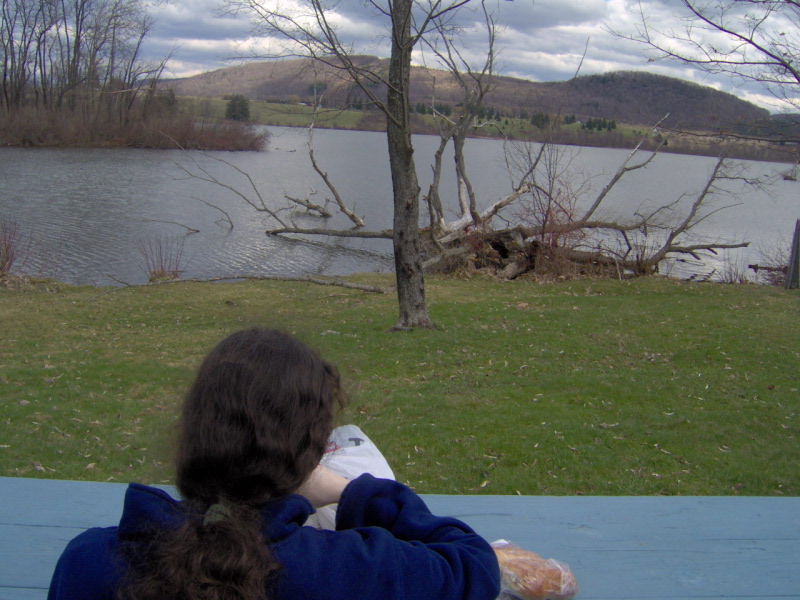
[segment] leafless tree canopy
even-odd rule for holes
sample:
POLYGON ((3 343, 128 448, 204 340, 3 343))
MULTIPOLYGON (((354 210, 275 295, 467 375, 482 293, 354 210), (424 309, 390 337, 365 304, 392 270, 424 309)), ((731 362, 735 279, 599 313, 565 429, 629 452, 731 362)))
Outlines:
POLYGON ((638 4, 639 22, 636 32, 615 32, 620 36, 645 44, 654 52, 651 60, 665 59, 678 61, 714 73, 726 74, 740 80, 759 84, 785 106, 795 110, 800 108, 800 11, 800 0, 677 0, 681 10, 682 29, 662 29, 640 0, 638 4))
POLYGON ((161 74, 166 60, 150 64, 141 58, 142 45, 153 24, 143 0, 73 0, 60 2, 51 0, 0 0, 0 58, 3 68, 3 77, 0 83, 0 109, 8 112, 28 106, 56 109, 78 109, 89 115, 112 115, 121 121, 126 119, 138 95, 161 74))
MULTIPOLYGON (((330 8, 320 0, 305 0, 294 13, 286 13, 257 0, 228 0, 229 11, 246 12, 254 19, 258 33, 285 41, 284 53, 310 56, 338 70, 361 89, 386 116, 394 194, 394 225, 391 231, 369 231, 369 224, 357 223, 358 229, 301 228, 281 220, 274 209, 270 209, 275 225, 269 234, 327 235, 366 238, 392 238, 394 242, 400 311, 399 327, 428 325, 421 271, 467 265, 510 279, 528 271, 547 270, 560 261, 623 275, 653 273, 665 257, 687 254, 697 258, 702 253, 747 245, 698 242, 687 234, 697 225, 720 208, 711 202, 721 194, 720 182, 737 177, 735 165, 721 158, 710 173, 704 188, 689 202, 679 194, 675 202, 613 221, 599 217, 620 180, 633 171, 647 168, 657 157, 659 151, 645 153, 637 146, 594 196, 589 198, 585 182, 571 167, 568 151, 554 144, 520 144, 508 140, 506 154, 511 192, 494 198, 478 198, 471 186, 463 151, 467 133, 476 127, 491 127, 493 122, 479 119, 484 100, 494 84, 496 26, 490 12, 481 4, 486 37, 485 60, 475 66, 464 59, 458 33, 445 18, 467 2, 420 4, 405 0, 384 5, 374 0, 367 5, 387 17, 393 55, 386 70, 354 54, 337 35, 330 8), (428 57, 449 72, 458 83, 462 96, 460 106, 449 115, 433 110, 439 127, 441 142, 432 160, 433 180, 425 196, 430 226, 422 239, 419 234, 418 186, 408 119, 408 77, 411 50, 418 43, 423 43, 428 57), (439 189, 445 148, 453 143, 458 198, 443 199, 439 189), (447 222, 444 206, 458 206, 459 215, 447 222)), ((340 198, 327 174, 317 162, 309 142, 311 163, 342 208, 348 200, 340 198)), ((434 82, 430 106, 437 107, 434 82)))
POLYGON ((321 0, 301 0, 296 4, 284 5, 268 0, 226 0, 227 10, 234 14, 246 14, 254 24, 254 34, 279 41, 283 47, 276 53, 286 56, 308 56, 337 70, 361 90, 371 103, 385 115, 393 193, 393 243, 398 294, 399 316, 395 328, 432 327, 425 298, 421 256, 422 252, 418 227, 420 190, 417 178, 410 124, 410 77, 412 52, 424 37, 446 31, 449 17, 471 0, 368 0, 367 7, 383 19, 391 49, 388 69, 359 58, 348 40, 342 39, 336 26, 336 6, 321 0))

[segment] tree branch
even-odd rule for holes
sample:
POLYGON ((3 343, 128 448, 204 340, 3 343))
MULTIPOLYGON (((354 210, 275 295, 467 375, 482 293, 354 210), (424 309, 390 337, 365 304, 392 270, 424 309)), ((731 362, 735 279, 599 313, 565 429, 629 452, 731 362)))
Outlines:
POLYGON ((382 239, 393 239, 393 234, 392 230, 386 230, 374 232, 370 231, 343 230, 312 228, 304 228, 285 227, 266 231, 266 235, 293 234, 316 235, 321 235, 337 237, 363 238, 382 239))
POLYGON ((284 194, 284 198, 307 209, 307 210, 318 213, 321 216, 325 218, 329 218, 333 216, 325 207, 315 204, 306 199, 297 198, 284 194))
POLYGON ((347 216, 357 227, 364 227, 364 221, 347 207, 329 177, 327 173, 321 170, 316 161, 313 148, 313 137, 314 125, 313 121, 309 128, 307 146, 310 160, 314 170, 322 179, 332 194, 341 212, 347 216))

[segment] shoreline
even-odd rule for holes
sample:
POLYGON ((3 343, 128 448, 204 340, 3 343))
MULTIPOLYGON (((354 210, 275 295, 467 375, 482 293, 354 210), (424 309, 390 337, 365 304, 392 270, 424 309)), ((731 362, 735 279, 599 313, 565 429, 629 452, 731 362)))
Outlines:
MULTIPOLYGON (((651 137, 647 136, 639 148, 643 153, 657 150, 661 153, 716 158, 724 154, 730 159, 796 165, 800 159, 789 151, 779 150, 779 141, 745 140, 712 134, 675 132, 663 132, 651 137), (661 139, 666 139, 666 143, 659 147, 661 139), (708 140, 700 143, 695 141, 699 138, 708 140)), ((251 146, 231 144, 228 135, 222 136, 222 144, 219 148, 214 140, 205 140, 211 143, 191 144, 185 147, 179 144, 164 144, 144 145, 117 138, 101 139, 69 139, 56 136, 33 136, 23 135, 12 141, 7 137, 0 142, 0 148, 115 149, 228 151, 237 152, 260 152, 268 150, 269 138, 259 150, 251 146)), ((564 131, 554 135, 551 141, 554 145, 584 148, 619 150, 633 150, 642 138, 623 139, 618 136, 610 139, 603 133, 564 131)), ((257 127, 283 127, 295 129, 308 129, 308 124, 287 123, 285 119, 264 118, 245 122, 230 122, 220 121, 216 126, 250 129, 257 127)), ((482 134, 469 133, 466 139, 473 140, 511 141, 543 144, 545 136, 530 135, 519 137, 488 133, 482 134)), ((377 133, 384 133, 383 129, 368 122, 358 126, 327 123, 323 120, 314 124, 315 129, 377 133)), ((427 126, 412 122, 412 135, 438 138, 439 134, 427 126)), ((797 145, 787 147, 798 153, 797 145)))

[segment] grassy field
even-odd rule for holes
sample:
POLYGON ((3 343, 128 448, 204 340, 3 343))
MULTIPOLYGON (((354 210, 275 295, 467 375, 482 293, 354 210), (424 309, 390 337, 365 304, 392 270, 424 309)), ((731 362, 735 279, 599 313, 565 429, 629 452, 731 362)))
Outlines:
MULTIPOLYGON (((567 125, 562 124, 555 133, 538 128, 525 119, 503 118, 494 125, 475 129, 471 135, 477 137, 502 138, 540 142, 548 140, 560 144, 601 147, 634 148, 642 139, 643 134, 648 136, 644 149, 654 149, 662 138, 646 126, 621 123, 613 132, 583 131, 579 123, 567 125)), ((723 143, 716 134, 705 136, 699 133, 681 134, 673 132, 665 134, 668 142, 662 151, 716 157, 724 152, 731 158, 795 163, 794 155, 770 143, 729 139, 723 143)), ((253 123, 271 126, 308 127, 314 117, 313 107, 305 105, 250 101, 250 115, 253 123)), ((315 127, 321 128, 380 131, 385 127, 383 118, 378 111, 352 110, 324 110, 316 116, 315 127)), ((179 97, 180 109, 185 113, 216 119, 224 118, 227 101, 221 98, 179 97)), ((412 114, 412 128, 415 133, 438 135, 438 127, 432 115, 412 114)))
MULTIPOLYGON (((800 369, 800 294, 770 287, 676 282, 664 279, 547 283, 427 278, 427 294, 436 330, 390 333, 396 314, 396 297, 309 284, 271 281, 218 284, 184 283, 116 290, 45 285, 13 290, 0 288, 0 432, 0 475, 92 480, 170 482, 170 442, 179 400, 203 354, 223 335, 250 324, 276 326, 293 332, 341 366, 352 400, 339 421, 358 423, 385 453, 398 478, 425 493, 673 495, 800 495, 800 369)), ((390 286, 388 276, 364 275, 355 280, 390 286)))
MULTIPOLYGON (((252 122, 265 125, 295 127, 308 127, 315 116, 313 107, 301 104, 273 103, 260 101, 250 101, 250 115, 252 122)), ((339 129, 360 129, 366 116, 371 116, 370 122, 374 125, 382 122, 380 118, 376 119, 375 111, 353 110, 323 110, 316 117, 316 124, 321 127, 339 129)), ((545 132, 531 124, 528 120, 511 118, 499 120, 496 126, 476 130, 474 135, 499 137, 505 135, 517 139, 542 140, 545 136, 545 132)), ((200 114, 219 119, 224 118, 227 101, 221 98, 207 98, 179 97, 181 110, 193 114, 200 114)), ((619 129, 619 140, 626 145, 635 145, 640 139, 642 134, 641 127, 636 128, 622 124, 619 129)), ((415 115, 415 124, 422 132, 433 133, 439 131, 433 115, 415 115)), ((580 130, 580 124, 561 125, 562 131, 576 136, 580 130)), ((603 137, 600 132, 596 136, 603 137)))
MULTIPOLYGON (((313 107, 304 105, 250 101, 250 118, 253 123, 276 126, 299 127, 308 127, 314 117, 313 107)), ((203 98, 181 97, 179 107, 184 112, 220 119, 224 118, 226 109, 227 101, 221 98, 203 98)), ((352 110, 336 111, 323 111, 317 117, 317 124, 322 127, 340 129, 358 129, 358 123, 364 114, 363 111, 352 110)))

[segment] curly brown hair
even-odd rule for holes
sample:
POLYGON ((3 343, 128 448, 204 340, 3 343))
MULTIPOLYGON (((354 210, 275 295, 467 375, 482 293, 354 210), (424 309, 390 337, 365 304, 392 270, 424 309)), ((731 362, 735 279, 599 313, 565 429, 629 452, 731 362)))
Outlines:
POLYGON ((128 573, 117 593, 124 600, 152 600, 167 598, 201 600, 263 600, 268 597, 269 583, 281 567, 270 553, 262 533, 263 525, 258 507, 269 500, 295 492, 320 462, 333 426, 334 408, 343 403, 338 370, 294 337, 274 330, 254 328, 236 332, 219 343, 205 358, 183 404, 176 461, 178 486, 188 516, 181 529, 156 533, 148 544, 133 543, 124 551, 129 563, 128 573), (202 516, 212 504, 221 504, 226 517, 203 523, 202 516))

